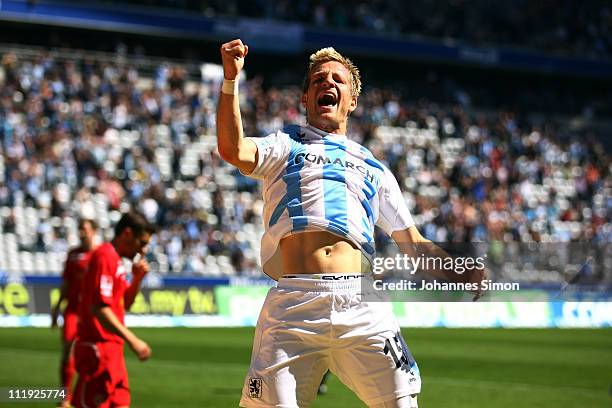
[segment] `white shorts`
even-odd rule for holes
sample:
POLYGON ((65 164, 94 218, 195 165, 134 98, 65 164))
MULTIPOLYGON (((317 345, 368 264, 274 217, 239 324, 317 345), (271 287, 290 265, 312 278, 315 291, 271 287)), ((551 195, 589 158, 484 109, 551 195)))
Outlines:
POLYGON ((399 327, 389 302, 361 302, 361 278, 353 278, 332 281, 310 276, 302 278, 281 278, 277 286, 268 292, 257 323, 250 368, 244 384, 240 407, 283 407, 287 408, 306 407, 313 401, 323 375, 329 369, 364 402, 369 406, 382 405, 392 407, 416 407, 416 394, 420 392, 421 382, 417 365, 401 335, 399 327))

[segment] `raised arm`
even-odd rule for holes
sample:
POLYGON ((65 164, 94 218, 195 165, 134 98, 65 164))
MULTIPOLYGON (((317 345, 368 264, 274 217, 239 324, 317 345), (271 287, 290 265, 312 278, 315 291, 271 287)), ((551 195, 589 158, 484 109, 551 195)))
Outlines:
MULTIPOLYGON (((421 235, 416 226, 414 226, 402 230, 394 231, 392 234, 392 238, 394 239, 402 253, 406 254, 412 257, 419 257, 422 253, 429 257, 446 258, 450 256, 445 251, 435 244, 421 235)), ((444 279, 450 281, 457 281, 459 276, 453 271, 433 269, 423 269, 428 273, 435 277, 444 279)))
MULTIPOLYGON (((424 255, 430 258, 440 258, 445 259, 451 256, 440 247, 421 235, 415 225, 405 229, 394 231, 391 236, 394 239, 402 253, 414 258, 424 255)), ((478 283, 480 289, 480 282, 488 278, 488 272, 486 268, 477 268, 475 267, 462 274, 458 274, 454 270, 450 270, 434 268, 421 268, 426 272, 435 277, 443 279, 452 282, 463 282, 478 283)), ((475 295, 473 299, 475 301, 479 299, 483 293, 481 289, 473 292, 475 295)))
POLYGON ((219 98, 217 113, 217 145, 220 156, 227 162, 235 166, 245 174, 250 174, 255 167, 257 156, 257 146, 251 139, 244 138, 239 103, 239 98, 237 84, 233 81, 238 81, 238 76, 244 65, 244 59, 248 52, 248 46, 242 43, 240 38, 221 45, 221 53, 224 72, 224 83, 219 98))

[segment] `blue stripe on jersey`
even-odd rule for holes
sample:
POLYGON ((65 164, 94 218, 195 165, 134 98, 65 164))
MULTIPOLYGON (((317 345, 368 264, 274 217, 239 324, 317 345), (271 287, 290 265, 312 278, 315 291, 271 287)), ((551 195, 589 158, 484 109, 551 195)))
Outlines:
POLYGON ((369 201, 365 199, 361 201, 361 203, 366 213, 368 218, 373 222, 373 212, 369 201))
POLYGON ((362 233, 362 235, 366 241, 367 242, 373 242, 374 240, 372 235, 367 232, 371 230, 370 225, 366 219, 362 219, 362 226, 364 229, 362 233))
MULTIPOLYGON (((363 208, 365 209, 367 217, 362 217, 361 221, 363 230, 362 235, 364 238, 366 243, 372 243, 374 242, 372 226, 374 225, 374 218, 372 210, 369 201, 364 199, 361 202, 363 208)), ((371 252, 366 249, 367 252, 371 254, 371 252)))
POLYGON ((359 146, 361 151, 366 157, 364 158, 364 162, 369 165, 378 169, 384 173, 384 167, 382 163, 377 159, 374 156, 368 149, 363 146, 359 146))
POLYGON ((345 151, 347 150, 347 146, 345 142, 344 141, 340 142, 327 138, 322 138, 323 141, 326 146, 335 147, 345 151))
POLYGON ((363 161, 365 161, 365 163, 380 170, 380 171, 384 172, 384 168, 382 164, 377 160, 373 158, 367 158, 363 161))
POLYGON ((367 200, 371 200, 376 194, 376 187, 366 178, 365 177, 364 180, 365 187, 361 190, 363 191, 365 195, 367 200))
POLYGON ((346 158, 345 146, 323 138, 325 150, 325 155, 329 158, 330 162, 323 165, 323 184, 324 196, 325 218, 329 223, 328 228, 331 231, 345 236, 348 235, 348 217, 347 200, 346 196, 347 188, 345 176, 345 169, 344 165, 346 158), (340 163, 334 164, 335 161, 340 163))
POLYGON ((280 217, 286 208, 287 208, 288 196, 286 193, 281 200, 279 202, 273 212, 270 219, 269 223, 269 227, 270 227, 276 224, 280 218, 280 217))
POLYGON ((361 247, 369 254, 367 255, 373 255, 375 252, 375 247, 369 243, 362 243, 361 247))
MULTIPOLYGON (((374 216, 371 204, 371 201, 375 196, 377 192, 377 188, 366 176, 364 179, 364 187, 362 190, 366 198, 360 202, 368 218, 362 218, 363 229, 362 235, 366 241, 362 244, 362 248, 370 255, 375 254, 375 244, 373 234, 373 227, 375 223, 374 216)), ((364 162, 368 165, 376 168, 382 171, 384 176, 384 169, 368 149, 363 146, 360 146, 360 150, 364 156, 364 162)))
POLYGON ((292 143, 292 148, 287 161, 286 170, 286 174, 282 177, 287 186, 287 191, 274 210, 270 219, 269 228, 277 223, 286 208, 289 216, 292 220, 293 224, 293 231, 303 230, 307 224, 307 216, 303 214, 301 191, 301 177, 300 172, 304 164, 304 160, 298 161, 295 160, 296 155, 300 153, 305 153, 306 149, 303 145, 296 143, 292 143))

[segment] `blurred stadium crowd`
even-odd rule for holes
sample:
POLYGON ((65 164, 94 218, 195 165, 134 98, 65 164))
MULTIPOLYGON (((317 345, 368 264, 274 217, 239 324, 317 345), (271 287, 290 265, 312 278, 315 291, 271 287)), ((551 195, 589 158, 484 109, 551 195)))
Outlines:
MULTIPOLYGON (((161 274, 259 275, 259 240, 262 235, 260 185, 223 163, 216 152, 215 119, 217 85, 189 78, 182 66, 161 64, 153 75, 145 75, 129 63, 100 62, 86 56, 76 60, 56 58, 44 53, 28 57, 5 52, 1 60, 0 77, 0 269, 13 273, 60 273, 67 248, 77 242, 76 229, 78 216, 95 217, 107 239, 112 235, 110 227, 128 207, 139 208, 160 230, 151 242, 152 270, 161 274)), ((550 121, 536 123, 512 111, 475 112, 460 103, 440 104, 426 99, 406 100, 399 89, 366 88, 349 123, 349 136, 369 147, 396 175, 421 231, 433 241, 499 240, 529 242, 612 241, 612 184, 610 156, 600 144, 579 135, 569 138, 566 130, 550 121)), ((241 87, 243 121, 247 135, 264 136, 289 123, 305 123, 305 115, 299 103, 300 87, 265 88, 258 76, 241 87)))
MULTIPOLYGON (((274 2, 259 0, 129 0, 133 5, 163 7, 200 13, 212 17, 219 15, 253 17, 308 24, 331 29, 347 29, 387 35, 409 35, 450 40, 458 40, 478 45, 511 45, 567 54, 600 57, 612 55, 612 8, 606 0, 593 0, 586 2, 545 0, 541 1, 517 0, 496 1, 493 8, 488 0, 418 0, 414 1, 392 0, 349 1, 345 0, 282 0, 274 2)), ((107 3, 125 4, 125 1, 103 0, 107 3)))

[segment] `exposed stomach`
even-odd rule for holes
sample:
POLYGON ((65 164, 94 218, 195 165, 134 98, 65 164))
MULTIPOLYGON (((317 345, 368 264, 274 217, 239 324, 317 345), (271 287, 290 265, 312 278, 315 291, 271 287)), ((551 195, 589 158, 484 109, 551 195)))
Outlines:
POLYGON ((309 231, 284 237, 279 244, 282 260, 283 274, 305 274, 328 273, 360 273, 362 269, 362 253, 352 242, 347 239, 326 231, 309 231))

